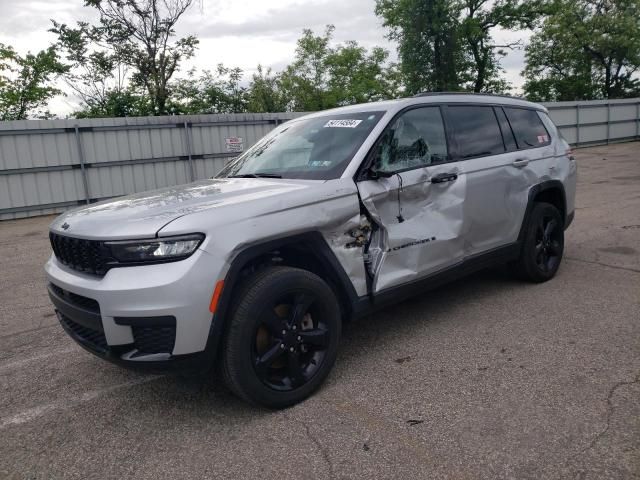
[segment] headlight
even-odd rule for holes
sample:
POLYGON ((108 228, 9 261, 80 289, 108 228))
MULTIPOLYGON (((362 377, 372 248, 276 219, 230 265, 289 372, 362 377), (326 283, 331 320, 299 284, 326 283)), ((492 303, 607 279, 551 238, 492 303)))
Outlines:
POLYGON ((198 247, 204 239, 204 234, 192 234, 188 235, 144 240, 120 241, 105 242, 105 246, 109 248, 112 256, 119 262, 125 263, 146 262, 159 262, 184 259, 191 255, 198 247))

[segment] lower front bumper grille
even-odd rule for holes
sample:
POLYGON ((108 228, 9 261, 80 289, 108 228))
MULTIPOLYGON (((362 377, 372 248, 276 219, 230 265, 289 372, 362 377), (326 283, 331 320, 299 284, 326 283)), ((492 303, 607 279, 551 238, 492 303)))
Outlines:
POLYGON ((134 344, 140 353, 150 354, 157 353, 172 353, 175 342, 176 326, 152 327, 142 327, 132 326, 132 331, 134 339, 134 344))
POLYGON ((58 311, 58 318, 64 330, 75 340, 87 348, 100 354, 105 354, 108 350, 108 346, 104 332, 81 325, 75 322, 58 311))
MULTIPOLYGON (((55 307, 58 318, 62 327, 70 337, 88 351, 108 360, 125 365, 159 365, 176 358, 172 354, 175 345, 177 324, 175 316, 142 317, 115 317, 114 321, 118 325, 130 327, 133 336, 132 343, 119 345, 108 345, 103 325, 99 304, 96 300, 76 294, 50 283, 48 289, 51 300, 55 307)), ((184 360, 191 355, 182 355, 180 359, 184 360)))

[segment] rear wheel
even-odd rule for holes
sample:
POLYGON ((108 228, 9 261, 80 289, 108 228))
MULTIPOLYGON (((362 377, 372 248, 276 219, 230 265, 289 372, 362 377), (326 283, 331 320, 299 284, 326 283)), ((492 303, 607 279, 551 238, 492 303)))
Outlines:
POLYGON ((533 282, 544 282, 554 277, 560 265, 564 247, 564 223, 560 213, 556 207, 547 203, 535 203, 526 230, 521 253, 519 259, 511 264, 512 270, 519 278, 533 282))
POLYGON ((237 304, 225 338, 222 366, 225 381, 232 391, 249 402, 272 408, 283 408, 301 401, 315 391, 328 375, 335 361, 341 328, 340 310, 336 296, 328 285, 318 276, 308 271, 287 267, 273 267, 259 273, 247 282, 237 299, 237 304))

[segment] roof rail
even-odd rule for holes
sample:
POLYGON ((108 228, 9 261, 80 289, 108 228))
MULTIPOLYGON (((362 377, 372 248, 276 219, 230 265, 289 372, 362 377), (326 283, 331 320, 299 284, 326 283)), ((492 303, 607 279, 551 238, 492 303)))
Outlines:
POLYGON ((508 95, 502 94, 482 93, 478 93, 466 91, 444 91, 440 92, 421 92, 414 95, 413 97, 426 97, 430 96, 451 95, 467 95, 484 96, 505 98, 525 100, 524 98, 517 96, 508 95))

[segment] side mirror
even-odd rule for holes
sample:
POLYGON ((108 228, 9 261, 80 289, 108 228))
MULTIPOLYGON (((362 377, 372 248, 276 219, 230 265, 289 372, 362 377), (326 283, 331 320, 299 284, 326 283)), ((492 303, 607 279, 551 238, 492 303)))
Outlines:
POLYGON ((368 170, 368 175, 369 179, 373 180, 377 180, 381 178, 388 178, 394 175, 394 174, 395 173, 382 170, 380 170, 376 169, 375 165, 372 165, 368 170))

